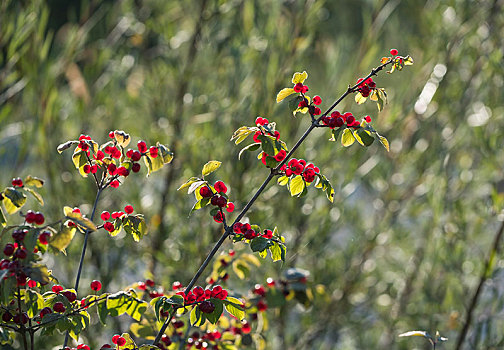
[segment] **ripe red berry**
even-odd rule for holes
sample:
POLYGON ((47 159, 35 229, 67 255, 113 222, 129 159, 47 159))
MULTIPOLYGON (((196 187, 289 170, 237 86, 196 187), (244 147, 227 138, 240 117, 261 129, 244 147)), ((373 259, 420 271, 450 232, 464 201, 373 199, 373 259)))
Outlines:
POLYGON ((218 223, 222 223, 225 217, 221 212, 218 212, 217 214, 213 216, 214 221, 218 223))
POLYGON ((133 163, 132 167, 132 171, 135 173, 139 172, 139 171, 141 167, 139 163, 133 163))
POLYGON ((354 119, 353 115, 351 115, 347 117, 346 120, 347 125, 350 126, 355 122, 355 117, 354 119))
POLYGON ((51 308, 47 307, 43 308, 40 312, 40 317, 42 318, 46 315, 52 313, 52 312, 51 308))
POLYGON ((13 319, 14 323, 19 324, 26 324, 28 321, 28 315, 25 313, 21 313, 23 314, 16 314, 13 319))
POLYGON ((35 288, 37 286, 37 282, 33 280, 29 280, 27 283, 29 288, 35 288))
POLYGON ((225 193, 227 192, 227 188, 225 184, 221 181, 216 181, 214 185, 215 190, 219 193, 225 193))
POLYGON ((120 184, 118 180, 115 180, 111 182, 110 186, 114 188, 118 188, 120 184))
POLYGON ((36 225, 42 225, 45 221, 44 215, 42 213, 38 212, 36 212, 34 221, 36 225))
POLYGON ((319 96, 314 96, 313 99, 313 103, 316 105, 320 105, 322 101, 321 97, 319 96))
POLYGON ((256 237, 256 232, 254 230, 250 229, 248 230, 244 233, 244 237, 247 239, 254 239, 252 238, 256 237))
POLYGON ((125 345, 126 343, 126 339, 124 337, 120 336, 121 337, 117 338, 117 342, 116 344, 120 347, 125 345))
POLYGON ((302 92, 303 88, 303 84, 302 83, 298 83, 296 84, 295 84, 294 88, 293 88, 295 92, 302 92))
POLYGON ((113 139, 114 137, 114 131, 110 131, 108 135, 110 136, 108 137, 113 139))
POLYGON ((212 197, 213 194, 211 190, 208 186, 202 186, 199 191, 200 195, 204 198, 207 198, 212 197))
POLYGON ((393 48, 393 49, 390 50, 390 54, 394 56, 396 56, 398 54, 398 50, 393 48))
POLYGON ((258 304, 257 305, 258 311, 266 311, 268 307, 266 303, 262 300, 259 300, 258 304))
POLYGON ((235 207, 234 203, 230 202, 228 202, 227 205, 226 211, 230 213, 232 213, 234 211, 235 207))
POLYGON ((129 205, 128 204, 125 208, 125 212, 128 214, 132 214, 134 210, 133 206, 129 205))
POLYGON ((87 345, 83 344, 79 344, 77 347, 77 350, 90 350, 90 347, 87 345))
POLYGON ((26 230, 14 230, 12 234, 12 238, 16 241, 22 242, 24 240, 25 236, 28 231, 26 230))
POLYGON ((117 174, 121 176, 127 177, 129 174, 129 170, 125 168, 127 167, 122 166, 118 168, 117 167, 116 174, 117 174))
POLYGON ((148 278, 145 282, 146 285, 150 287, 154 287, 155 286, 155 282, 153 280, 149 279, 148 278))
POLYGON ((119 334, 117 334, 112 337, 112 342, 113 344, 117 344, 118 339, 121 337, 119 334))
POLYGON ((15 253, 15 257, 19 259, 25 259, 27 256, 27 250, 24 248, 18 248, 15 253))
POLYGON ((8 243, 4 248, 4 250, 3 251, 6 256, 10 256, 14 253, 15 249, 14 245, 12 243, 8 243))
POLYGON ((21 178, 17 177, 18 178, 13 178, 11 184, 13 185, 11 186, 17 187, 21 187, 23 186, 23 182, 21 178))
POLYGON ((227 206, 227 199, 225 197, 221 196, 217 198, 217 206, 220 206, 218 207, 223 208, 227 206))
POLYGON ((9 311, 6 311, 2 316, 2 320, 5 322, 9 322, 12 318, 12 316, 9 311))
POLYGON ((93 175, 94 174, 97 172, 98 168, 99 167, 95 164, 91 166, 90 171, 93 175))
POLYGON ((158 151, 159 151, 157 147, 153 146, 152 145, 149 149, 150 156, 153 158, 156 158, 158 155, 158 151))
POLYGON ((59 292, 61 292, 64 288, 60 285, 55 285, 52 287, 52 291, 55 293, 59 294, 59 292))
POLYGON ((107 211, 103 211, 100 216, 103 221, 109 220, 110 218, 110 213, 107 211))
POLYGON ((69 291, 65 291, 61 293, 67 298, 69 302, 72 302, 76 300, 77 298, 76 294, 73 292, 69 291))
POLYGON ((200 311, 204 313, 211 313, 215 310, 215 306, 210 300, 206 300, 202 302, 201 302, 198 307, 199 307, 200 311))
POLYGON ((103 160, 103 159, 105 156, 103 152, 104 151, 99 150, 94 157, 95 159, 99 161, 103 160))
POLYGON ((143 141, 139 141, 137 144, 138 150, 142 153, 148 152, 147 151, 147 146, 145 142, 143 141))
POLYGON ((264 229, 264 234, 262 236, 265 238, 269 239, 273 237, 273 231, 268 229, 266 229, 265 231, 264 229))
POLYGON ((285 159, 287 152, 285 150, 281 150, 274 156, 276 157, 274 157, 277 162, 279 162, 283 160, 284 159, 285 159))
POLYGON ((89 174, 91 171, 91 166, 89 164, 85 164, 87 165, 84 165, 83 169, 84 173, 89 174))
POLYGON ((106 221, 108 222, 105 222, 103 226, 106 231, 110 232, 114 231, 114 224, 110 222, 106 221))
POLYGON ((163 334, 161 338, 161 341, 167 346, 171 345, 172 343, 172 342, 169 336, 165 334, 163 334))
POLYGON ((370 116, 366 116, 364 119, 367 123, 371 123, 372 120, 370 116))
POLYGON ((67 310, 62 302, 56 302, 53 306, 53 308, 54 312, 61 313, 65 312, 67 310))
POLYGON ((26 222, 30 224, 34 222, 35 222, 35 212, 28 210, 25 216, 25 218, 26 222))
POLYGON ((102 287, 102 286, 101 282, 97 280, 93 280, 90 285, 91 289, 94 291, 100 291, 102 287))
POLYGON ((104 344, 100 349, 101 350, 110 349, 113 347, 109 344, 104 344))

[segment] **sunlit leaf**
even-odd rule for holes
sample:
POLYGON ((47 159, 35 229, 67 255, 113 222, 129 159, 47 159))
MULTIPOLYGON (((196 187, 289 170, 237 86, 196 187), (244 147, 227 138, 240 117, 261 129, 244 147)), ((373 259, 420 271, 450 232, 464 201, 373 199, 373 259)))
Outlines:
POLYGON ((204 166, 202 170, 202 175, 203 177, 206 176, 215 171, 220 167, 222 163, 219 161, 212 160, 212 161, 207 162, 204 166))
POLYGON ((90 232, 96 231, 96 227, 93 222, 86 218, 82 216, 82 214, 78 212, 73 212, 73 208, 66 206, 65 205, 64 210, 65 217, 69 220, 73 221, 73 222, 87 230, 92 231, 90 232))
POLYGON ((408 54, 405 58, 404 56, 404 65, 413 65, 414 61, 413 62, 412 56, 411 58, 408 54))
POLYGON ((187 188, 197 181, 200 180, 196 177, 192 177, 188 180, 177 189, 177 190, 181 190, 187 188))
POLYGON ((44 182, 42 179, 28 175, 24 180, 23 182, 25 186, 33 186, 39 188, 40 188, 43 186, 44 182))
POLYGON ((50 282, 50 279, 49 272, 46 266, 42 264, 37 264, 32 262, 30 266, 24 269, 24 271, 29 278, 38 282, 42 284, 46 284, 50 282))
POLYGON ((377 135, 379 138, 379 140, 383 146, 384 146, 388 153, 390 150, 389 143, 387 139, 383 136, 377 134, 377 135))
POLYGON ((76 229, 75 227, 69 227, 65 225, 62 225, 61 231, 52 236, 49 242, 49 245, 58 250, 63 252, 65 249, 70 243, 75 235, 76 229))
POLYGON ((287 176, 283 175, 284 176, 279 177, 277 181, 277 182, 280 186, 284 186, 288 184, 289 178, 287 176))
POLYGON ((367 99, 367 97, 364 97, 359 91, 355 96, 355 102, 358 104, 363 104, 367 99))
POLYGON ((126 232, 127 233, 132 235, 134 240, 137 242, 146 234, 146 225, 145 220, 142 214, 135 215, 129 215, 122 217, 122 221, 123 227, 126 232))
POLYGON ((307 79, 308 75, 306 71, 301 72, 303 73, 296 72, 293 76, 292 81, 293 84, 302 83, 307 79))
POLYGON ((39 204, 43 206, 44 204, 43 198, 42 197, 39 193, 28 187, 24 187, 24 190, 30 193, 39 203, 39 204))
POLYGON ((290 95, 295 93, 294 89, 292 88, 284 88, 277 94, 276 101, 278 103, 285 99, 286 97, 290 96, 290 95))
POLYGON ((246 126, 242 126, 233 133, 233 135, 230 140, 235 140, 235 144, 239 144, 247 138, 247 136, 253 133, 259 129, 255 128, 250 128, 246 126))
POLYGON ((252 144, 251 144, 241 149, 238 156, 238 159, 241 159, 241 155, 246 151, 254 151, 258 149, 261 145, 262 144, 256 143, 252 144))
POLYGON ((59 145, 58 145, 57 149, 58 153, 62 153, 65 150, 71 148, 73 144, 77 144, 80 142, 76 141, 68 141, 59 145))
POLYGON ((6 187, 3 193, 3 203, 8 214, 12 214, 16 212, 24 205, 26 201, 26 197, 24 194, 13 187, 6 187))
POLYGON ((404 337, 419 336, 423 337, 430 338, 430 335, 425 331, 410 331, 397 335, 400 337, 404 337))
POLYGON ((237 319, 242 320, 245 316, 245 311, 243 310, 242 303, 240 300, 233 297, 227 297, 223 302, 226 309, 229 313, 237 318, 237 319))
POLYGON ((360 145, 365 146, 362 140, 359 135, 354 131, 356 130, 350 129, 346 129, 351 131, 352 135, 355 139, 360 145))
POLYGON ((123 148, 127 147, 131 140, 130 135, 121 130, 115 130, 114 133, 114 137, 118 144, 123 148))
POLYGON ((368 147, 375 141, 374 137, 372 137, 370 132, 363 129, 364 128, 359 128, 357 131, 357 135, 358 135, 365 146, 368 147))
POLYGON ((344 147, 348 147, 352 145, 355 141, 355 138, 352 133, 347 127, 346 129, 344 129, 341 139, 341 142, 344 147))
POLYGON ((305 187, 305 183, 303 177, 300 175, 298 175, 291 179, 289 186, 289 188, 291 195, 291 196, 295 196, 301 194, 305 187))

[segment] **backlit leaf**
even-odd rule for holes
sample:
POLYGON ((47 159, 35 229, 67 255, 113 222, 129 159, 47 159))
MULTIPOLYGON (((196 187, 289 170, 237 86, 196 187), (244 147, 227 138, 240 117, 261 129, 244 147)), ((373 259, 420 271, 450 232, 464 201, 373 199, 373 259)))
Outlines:
POLYGON ((67 206, 64 207, 64 212, 67 219, 70 220, 80 226, 87 230, 92 231, 90 232, 96 231, 96 227, 93 222, 86 218, 82 216, 82 214, 78 212, 74 212, 72 211, 73 209, 67 206))
POLYGON ((377 134, 381 143, 385 148, 387 151, 388 153, 390 150, 389 143, 387 139, 383 136, 377 134))
POLYGON ((130 135, 121 130, 115 130, 114 133, 114 137, 115 139, 122 148, 123 148, 127 147, 131 140, 130 135))
POLYGON ((367 131, 362 128, 361 128, 357 130, 357 133, 360 138, 364 144, 364 145, 368 147, 369 146, 373 143, 375 139, 371 136, 370 132, 367 131))
POLYGON ((58 153, 62 153, 64 150, 69 149, 73 144, 77 144, 80 142, 76 141, 68 141, 59 145, 58 145, 57 149, 58 153))
POLYGON ((37 264, 32 262, 30 266, 24 269, 24 271, 29 278, 38 282, 42 284, 46 284, 50 282, 50 279, 49 272, 46 266, 42 264, 37 264))
POLYGON ((207 162, 204 166, 202 170, 202 175, 203 177, 206 176, 215 171, 221 166, 221 162, 219 161, 212 160, 212 161, 207 162))
POLYGON ((404 65, 413 65, 414 61, 413 62, 412 56, 411 58, 408 54, 408 56, 404 57, 404 65))
POLYGON ((290 95, 295 93, 294 89, 292 88, 284 88, 277 94, 276 101, 278 103, 285 99, 286 97, 290 96, 290 95))
POLYGON ((359 91, 355 96, 355 102, 358 104, 363 104, 367 99, 367 97, 364 97, 359 91))
POLYGON ((246 151, 254 151, 258 149, 261 145, 262 144, 256 143, 252 144, 251 144, 241 149, 238 156, 238 159, 241 159, 241 155, 246 151))
POLYGON ((4 198, 3 199, 3 203, 8 214, 12 214, 16 212, 24 205, 26 201, 26 197, 24 194, 13 187, 6 187, 3 193, 4 198))
POLYGON ((284 186, 288 184, 289 178, 287 176, 283 175, 284 176, 279 177, 277 181, 277 182, 280 186, 284 186))
POLYGON ((135 215, 129 215, 122 217, 122 221, 123 227, 126 232, 127 233, 132 235, 134 240, 137 242, 146 234, 146 225, 145 220, 142 214, 135 215))
POLYGON ((263 251, 269 247, 272 243, 272 241, 266 238, 262 237, 255 237, 257 238, 253 238, 250 243, 250 248, 251 248, 253 252, 258 252, 263 251))
POLYGON ((181 190, 187 188, 200 179, 196 178, 198 177, 192 177, 188 180, 177 189, 177 190, 181 190))
POLYGON ((303 73, 296 72, 293 76, 292 81, 293 84, 302 83, 307 79, 308 75, 306 71, 301 72, 303 73))
POLYGON ((58 250, 63 252, 65 249, 70 243, 75 235, 76 229, 75 227, 69 227, 65 225, 62 225, 62 229, 59 232, 52 236, 50 242, 49 240, 49 245, 54 248, 58 250))
POLYGON ((301 175, 298 175, 291 179, 289 186, 289 189, 292 197, 298 195, 303 192, 303 191, 305 187, 305 183, 301 175))
POLYGON ((430 338, 429 334, 425 331, 411 331, 403 333, 397 336, 402 337, 420 336, 423 337, 430 338))
POLYGON ((4 227, 5 227, 7 222, 5 216, 3 212, 3 210, 0 206, 0 224, 4 227))
POLYGON ((352 132, 352 135, 355 139, 360 145, 365 146, 362 140, 359 135, 354 131, 356 130, 350 129, 346 129, 349 130, 352 132))
POLYGON ((243 310, 242 303, 240 300, 232 297, 227 297, 223 302, 224 306, 229 313, 240 320, 242 320, 245 316, 245 311, 243 310))
POLYGON ((347 127, 346 129, 344 129, 341 139, 341 142, 344 147, 348 147, 352 145, 355 141, 355 138, 352 133, 347 127))
POLYGON ((33 186, 39 188, 40 188, 43 186, 44 182, 45 181, 36 177, 31 177, 33 176, 28 175, 24 180, 23 182, 25 186, 33 186))
POLYGON ((39 193, 28 187, 24 187, 24 190, 28 192, 29 192, 43 207, 44 203, 42 196, 39 193))

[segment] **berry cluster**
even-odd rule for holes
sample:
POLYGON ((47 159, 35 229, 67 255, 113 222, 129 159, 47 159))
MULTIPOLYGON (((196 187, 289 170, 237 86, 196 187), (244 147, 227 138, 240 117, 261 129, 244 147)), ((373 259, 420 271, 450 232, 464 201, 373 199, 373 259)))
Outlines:
POLYGON ((108 211, 102 211, 100 218, 104 221, 103 226, 104 229, 109 232, 113 232, 115 230, 115 226, 113 222, 109 221, 108 220, 112 218, 113 220, 121 218, 126 215, 133 214, 134 210, 133 206, 130 205, 126 205, 124 209, 124 213, 123 211, 113 212, 112 214, 108 211))
MULTIPOLYGON (((322 123, 332 129, 341 127, 346 124, 347 127, 352 127, 356 129, 360 127, 361 122, 356 120, 352 113, 348 112, 342 114, 338 111, 333 111, 330 116, 324 116, 322 119, 322 123)), ((371 116, 367 116, 363 118, 367 123, 371 122, 371 116)))
MULTIPOLYGON (((149 296, 152 298, 163 296, 164 294, 156 289, 155 286, 155 282, 151 279, 146 279, 145 281, 141 281, 137 282, 137 288, 140 290, 148 292, 149 296)), ((167 312, 166 315, 162 315, 164 316, 168 315, 167 314, 167 312)))
POLYGON ((211 288, 204 289, 200 286, 195 286, 192 290, 188 292, 185 290, 180 290, 176 292, 177 295, 181 295, 184 299, 184 303, 187 305, 197 303, 199 303, 199 307, 202 312, 207 313, 211 313, 215 308, 214 304, 208 299, 214 298, 224 300, 227 298, 228 294, 227 290, 218 285, 211 288))
MULTIPOLYGON (((237 234, 238 235, 243 235, 244 238, 250 240, 257 237, 263 237, 269 239, 273 238, 273 231, 268 229, 265 229, 262 233, 258 232, 252 228, 252 226, 248 223, 243 224, 239 222, 238 222, 234 224, 233 228, 233 232, 237 234)), ((233 254, 234 256, 234 251, 233 254)))
POLYGON ((364 78, 359 78, 357 82, 357 84, 359 84, 357 88, 357 91, 359 91, 363 97, 368 97, 373 90, 376 89, 376 84, 373 80, 372 78, 367 78, 364 82, 364 78))
POLYGON ((34 212, 30 210, 28 210, 25 216, 25 219, 26 223, 30 224, 34 223, 36 225, 42 225, 45 221, 44 215, 41 213, 37 211, 38 212, 34 212))
POLYGON ((293 175, 301 175, 308 184, 314 181, 316 174, 319 174, 320 172, 319 168, 310 163, 307 164, 304 159, 291 158, 288 163, 283 165, 279 170, 284 173, 286 177, 290 177, 293 175))
POLYGON ((125 338, 118 334, 117 334, 112 337, 112 343, 117 345, 119 347, 124 346, 126 344, 126 340, 125 338))
MULTIPOLYGON (((24 229, 15 229, 12 233, 12 238, 14 239, 14 243, 7 243, 4 247, 3 252, 6 257, 0 261, 0 270, 8 270, 8 273, 4 276, 4 280, 10 277, 15 277, 17 286, 25 286, 28 278, 24 270, 24 266, 23 261, 28 257, 28 252, 24 244, 24 240, 29 230, 24 229)), ((32 285, 36 284, 35 280, 31 284, 32 285)))
POLYGON ((18 187, 22 187, 24 186, 23 182, 21 178, 17 177, 18 178, 13 178, 11 184, 13 185, 11 186, 18 187))
MULTIPOLYGON (((88 345, 84 344, 79 344, 76 348, 72 348, 67 346, 62 349, 64 350, 90 350, 90 347, 88 345)), ((111 348, 110 346, 107 348, 111 348)), ((103 347, 102 348, 103 350, 103 347)))
POLYGON ((220 181, 216 181, 213 188, 207 184, 204 185, 199 188, 199 193, 202 198, 210 198, 210 204, 217 208, 211 211, 214 220, 218 223, 222 223, 225 219, 225 215, 221 209, 226 209, 227 212, 231 213, 234 211, 235 207, 234 203, 229 202, 226 194, 228 189, 224 182, 220 181))

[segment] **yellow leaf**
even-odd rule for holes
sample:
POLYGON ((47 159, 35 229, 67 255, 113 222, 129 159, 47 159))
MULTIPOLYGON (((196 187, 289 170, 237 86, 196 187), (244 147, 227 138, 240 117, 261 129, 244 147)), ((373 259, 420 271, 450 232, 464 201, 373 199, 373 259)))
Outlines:
POLYGON ((410 332, 406 332, 399 335, 399 337, 403 337, 418 336, 427 337, 427 332, 423 331, 408 331, 410 332))
POLYGON ((218 161, 212 160, 214 161, 210 161, 205 164, 202 170, 202 175, 203 177, 207 175, 208 175, 216 170, 220 167, 221 163, 222 162, 218 161))
POLYGON ((344 147, 348 147, 352 145, 355 141, 356 140, 354 136, 351 131, 348 128, 344 130, 342 135, 341 142, 344 147))
POLYGON ((382 57, 381 62, 383 64, 387 62, 388 62, 389 58, 387 57, 382 57))
POLYGON ((389 147, 389 143, 387 139, 385 137, 381 136, 379 136, 379 140, 386 149, 388 153, 390 151, 389 147))
POLYGON ((373 90, 373 91, 369 97, 371 101, 376 101, 374 102, 378 101, 379 96, 378 95, 377 90, 373 90))
POLYGON ((120 146, 124 148, 127 147, 131 140, 130 137, 130 135, 121 130, 115 130, 114 133, 115 140, 117 141, 120 146))
POLYGON ((360 92, 356 94, 355 99, 356 103, 359 104, 363 104, 367 99, 368 98, 364 97, 360 92))
POLYGON ((404 65, 413 65, 414 61, 413 61, 412 57, 410 57, 409 55, 405 57, 404 60, 404 65))
POLYGON ((308 75, 306 71, 303 71, 303 73, 296 72, 293 76, 292 81, 293 84, 302 83, 307 79, 308 75))
MULTIPOLYGON (((360 136, 353 130, 351 130, 353 136, 360 145, 365 146, 360 136)), ((349 130, 348 128, 347 130, 349 130)))
POLYGON ((296 175, 290 182, 290 190, 291 196, 294 196, 299 194, 303 191, 305 187, 305 183, 301 175, 296 175))
POLYGON ((290 95, 295 93, 294 89, 292 88, 284 88, 277 94, 276 101, 278 103, 285 99, 286 97, 290 96, 290 95))

